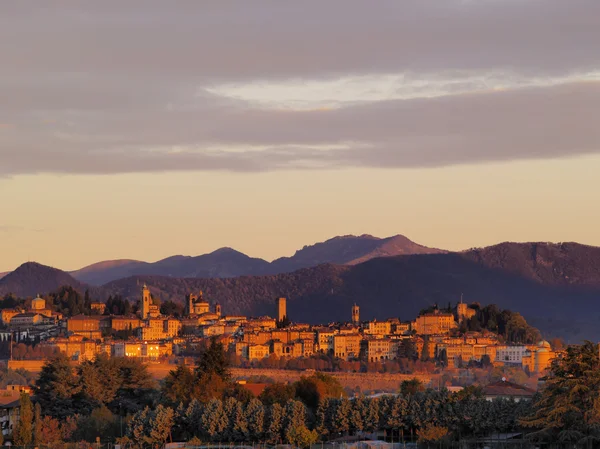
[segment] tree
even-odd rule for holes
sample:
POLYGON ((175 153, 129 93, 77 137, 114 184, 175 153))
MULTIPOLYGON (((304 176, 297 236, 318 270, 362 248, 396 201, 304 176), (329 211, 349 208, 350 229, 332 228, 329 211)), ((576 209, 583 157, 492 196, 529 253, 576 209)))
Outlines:
POLYGON ((77 377, 74 375, 72 367, 68 358, 63 354, 58 354, 47 362, 43 367, 35 385, 35 395, 37 400, 46 414, 59 419, 63 419, 78 412, 75 407, 74 398, 81 390, 77 377))
POLYGON ((150 420, 149 439, 152 444, 157 444, 161 447, 170 437, 174 422, 174 409, 159 405, 153 413, 150 420))
POLYGON ((294 384, 296 392, 296 396, 310 408, 314 410, 318 407, 320 401, 325 398, 339 398, 347 395, 337 379, 332 376, 318 372, 309 377, 303 376, 294 384))
POLYGON ((262 440, 264 425, 265 412, 263 404, 259 399, 254 399, 248 403, 245 409, 245 417, 247 424, 248 433, 251 441, 258 441, 262 440))
POLYGON ((43 443, 42 436, 42 424, 41 407, 39 402, 35 404, 34 411, 34 419, 33 424, 34 428, 33 433, 33 443, 36 447, 43 443))
POLYGON ((311 445, 315 444, 318 439, 318 435, 316 431, 310 431, 306 426, 303 425, 299 426, 295 426, 288 430, 287 435, 287 442, 292 445, 298 447, 306 449, 311 447, 311 445))
POLYGON ((268 414, 267 424, 265 433, 266 441, 272 444, 277 444, 281 442, 281 435, 283 426, 284 416, 284 410, 282 406, 278 403, 274 403, 269 409, 268 414))
POLYGON ((118 418, 105 406, 101 406, 101 407, 94 409, 89 416, 83 415, 79 417, 76 434, 77 438, 89 442, 94 442, 98 436, 111 439, 117 437, 120 433, 118 418))
POLYGON ((417 393, 425 390, 423 383, 417 378, 413 378, 413 379, 402 381, 400 387, 400 392, 403 396, 407 396, 414 395, 417 393))
POLYGON ((16 445, 21 446, 28 446, 32 441, 34 412, 30 397, 27 393, 21 393, 20 400, 20 417, 13 433, 13 438, 16 445))
POLYGON ((199 378, 206 375, 215 374, 221 378, 224 382, 229 382, 231 378, 231 374, 229 368, 229 359, 223 345, 223 343, 219 342, 213 337, 210 342, 209 346, 201 353, 197 364, 196 373, 199 378))
POLYGON ((197 386, 196 377, 192 370, 183 364, 178 366, 175 370, 171 370, 165 379, 163 386, 161 390, 162 394, 170 403, 175 404, 180 403, 189 404, 193 399, 198 397, 199 393, 197 386))
POLYGON ((433 424, 429 424, 424 427, 417 430, 418 440, 419 442, 427 444, 428 447, 430 443, 436 443, 444 439, 448 435, 449 431, 446 427, 438 426, 433 424))
POLYGON ((600 440, 600 362, 598 358, 598 346, 587 341, 580 346, 572 346, 567 349, 564 357, 553 361, 542 392, 534 401, 532 414, 520 421, 524 426, 536 429, 530 436, 534 439, 540 441, 550 441, 574 444, 587 444, 600 440))
POLYGON ((282 405, 286 404, 289 400, 294 399, 296 394, 296 390, 294 386, 278 382, 267 386, 262 392, 259 397, 259 398, 265 405, 269 406, 275 403, 282 405))
POLYGON ((201 425, 207 437, 214 441, 218 441, 228 427, 228 418, 224 412, 222 400, 212 399, 204 409, 201 420, 201 425))

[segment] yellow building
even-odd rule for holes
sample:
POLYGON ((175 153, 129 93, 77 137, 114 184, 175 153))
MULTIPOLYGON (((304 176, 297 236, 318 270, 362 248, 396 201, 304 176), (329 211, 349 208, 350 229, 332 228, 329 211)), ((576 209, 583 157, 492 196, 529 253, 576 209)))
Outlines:
POLYGON ((31 307, 32 311, 36 311, 45 310, 46 308, 46 301, 38 295, 35 299, 32 300, 31 307))
POLYGON ((551 349, 551 345, 546 341, 541 341, 535 349, 528 350, 522 357, 522 363, 523 367, 528 369, 530 373, 542 373, 550 367, 553 359, 556 358, 556 353, 551 349))
POLYGON ((386 336, 391 335, 392 323, 389 321, 379 321, 375 320, 370 322, 369 322, 367 327, 364 332, 369 335, 375 336, 379 336, 383 337, 386 336))
POLYGON ((99 315, 103 315, 105 312, 106 308, 106 304, 101 302, 92 302, 90 306, 93 313, 95 313, 99 315))
POLYGON ((13 309, 3 309, 1 312, 1 316, 2 322, 4 325, 8 325, 13 317, 22 313, 22 311, 21 310, 13 309))
POLYGON ((269 345, 249 345, 247 351, 248 349, 248 360, 252 361, 255 360, 260 360, 268 357, 270 353, 269 345))
POLYGON ((97 355, 98 351, 96 343, 88 340, 84 341, 82 336, 71 336, 67 338, 58 338, 44 344, 50 347, 56 348, 68 357, 75 360, 81 361, 92 360, 97 355))
POLYGON ((141 326, 142 322, 139 318, 135 317, 113 317, 111 320, 111 326, 112 330, 117 331, 131 331, 136 329, 141 326))
POLYGON ((457 311, 458 321, 461 322, 465 320, 468 320, 474 316, 475 316, 476 312, 474 309, 469 308, 467 304, 463 303, 461 298, 461 302, 457 305, 457 311))
POLYGON ((397 358, 398 348, 398 342, 387 338, 371 338, 361 341, 361 350, 364 354, 364 358, 369 362, 382 362, 390 360, 394 360, 397 358))
POLYGON ((413 327, 417 334, 422 335, 429 335, 444 334, 449 332, 453 329, 457 327, 453 314, 436 312, 419 316, 416 320, 413 327))
POLYGON ((358 334, 349 334, 347 335, 334 335, 333 340, 333 352, 335 357, 348 361, 349 360, 358 359, 360 355, 362 336, 358 334))
POLYGON ((321 328, 316 331, 316 338, 318 351, 324 353, 328 353, 333 351, 333 338, 336 333, 334 330, 327 328, 321 328))

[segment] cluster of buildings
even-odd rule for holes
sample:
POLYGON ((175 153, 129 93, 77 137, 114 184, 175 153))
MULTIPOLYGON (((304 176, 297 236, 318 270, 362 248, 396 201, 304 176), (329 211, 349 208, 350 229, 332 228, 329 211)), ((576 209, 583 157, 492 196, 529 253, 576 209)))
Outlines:
POLYGON ((437 310, 420 315, 410 322, 403 322, 397 319, 360 321, 360 308, 356 305, 352 306, 350 322, 325 326, 287 323, 287 306, 285 297, 276 299, 276 319, 268 317, 223 316, 220 304, 210 304, 202 294, 189 294, 186 299, 184 316, 180 318, 161 315, 159 308, 153 301, 149 288, 143 285, 136 316, 104 315, 105 305, 101 303, 92 303, 92 310, 96 315, 79 315, 63 320, 61 316, 47 309, 44 300, 39 297, 33 300, 30 311, 3 310, 2 322, 17 329, 44 324, 57 328, 56 335, 51 335, 42 344, 57 348, 75 360, 88 360, 100 353, 115 357, 133 357, 148 360, 157 360, 183 351, 206 338, 217 337, 243 360, 256 361, 270 357, 287 358, 309 357, 318 353, 328 354, 345 361, 387 362, 406 356, 409 349, 419 358, 443 361, 450 368, 459 367, 470 362, 487 362, 497 365, 521 366, 533 373, 544 371, 556 355, 546 341, 536 345, 508 345, 500 342, 496 334, 489 332, 472 332, 462 335, 457 332, 459 324, 475 315, 476 311, 461 301, 456 308, 456 313, 445 313, 437 310))

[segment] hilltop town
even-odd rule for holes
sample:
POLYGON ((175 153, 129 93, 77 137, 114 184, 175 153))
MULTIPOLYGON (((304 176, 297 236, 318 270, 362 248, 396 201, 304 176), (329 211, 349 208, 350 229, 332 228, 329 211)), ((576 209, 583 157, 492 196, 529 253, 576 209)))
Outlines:
MULTIPOLYGON (((227 315, 218 303, 206 298, 202 292, 188 294, 182 311, 173 303, 159 304, 145 284, 140 290, 138 303, 132 306, 124 300, 110 298, 106 303, 96 302, 71 290, 64 290, 62 300, 67 303, 70 316, 57 311, 60 307, 47 305, 47 300, 39 296, 30 301, 21 302, 15 307, 2 309, 1 318, 4 329, 0 333, 1 341, 11 341, 11 359, 15 358, 12 342, 30 345, 36 342, 36 358, 43 359, 45 355, 62 352, 75 362, 91 361, 99 354, 115 357, 135 358, 147 362, 171 362, 191 357, 210 339, 216 339, 227 348, 234 362, 241 366, 281 367, 281 360, 308 360, 324 356, 343 362, 361 362, 366 365, 380 366, 399 360, 435 362, 441 368, 460 368, 470 366, 500 366, 519 367, 529 374, 543 373, 557 354, 520 315, 491 306, 482 307, 478 304, 466 304, 461 300, 458 304, 442 309, 435 307, 422 311, 413 321, 402 321, 395 317, 382 321, 361 321, 359 305, 355 304, 348 312, 349 321, 324 325, 312 325, 292 322, 288 316, 286 298, 277 298, 272 305, 275 316, 252 317, 227 315), (85 312, 72 315, 72 311, 85 312), (77 301, 83 301, 78 309, 77 301)), ((19 359, 27 359, 28 355, 21 350, 15 356, 19 359)), ((347 369, 356 369, 356 365, 347 364, 347 369)))

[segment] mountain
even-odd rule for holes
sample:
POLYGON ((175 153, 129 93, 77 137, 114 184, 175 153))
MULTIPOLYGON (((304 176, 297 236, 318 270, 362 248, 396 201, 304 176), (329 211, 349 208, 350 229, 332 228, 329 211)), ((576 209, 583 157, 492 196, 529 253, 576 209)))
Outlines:
POLYGON ((1 279, 10 273, 11 272, 4 272, 0 273, 0 279, 1 279))
POLYGON ((283 257, 272 262, 272 273, 285 273, 326 263, 344 265, 354 265, 374 258, 416 254, 430 254, 441 253, 441 250, 424 247, 413 242, 404 236, 398 235, 384 239, 368 235, 355 236, 349 235, 332 238, 326 241, 302 248, 291 257, 283 257))
POLYGON ((100 285, 121 278, 137 275, 158 275, 174 277, 211 277, 224 278, 245 275, 252 275, 268 273, 269 263, 261 259, 253 258, 230 248, 221 248, 209 254, 194 257, 177 255, 152 263, 131 260, 120 260, 101 262, 70 273, 74 277, 80 281, 94 285, 100 285))
POLYGON ((535 243, 505 243, 496 246, 457 253, 426 254, 378 258, 360 264, 343 266, 327 264, 276 275, 222 279, 178 279, 155 276, 138 276, 109 283, 102 288, 103 294, 119 294, 134 300, 139 294, 139 286, 146 282, 162 299, 182 300, 187 292, 202 290, 211 301, 218 301, 226 314, 274 315, 274 297, 288 296, 288 311, 292 319, 312 323, 349 319, 352 303, 360 305, 363 319, 398 316, 405 320, 414 317, 421 309, 437 303, 441 306, 457 302, 463 294, 466 301, 493 304, 519 312, 548 335, 559 335, 573 341, 583 338, 600 338, 596 323, 600 308, 600 248, 571 243, 559 244, 535 243))
POLYGON ((0 279, 0 297, 10 293, 14 294, 21 297, 32 297, 38 294, 44 294, 56 290, 62 286, 69 285, 78 290, 83 292, 86 288, 85 284, 81 283, 65 272, 60 270, 33 262, 29 262, 22 265, 14 271, 0 279))
POLYGON ((152 263, 132 260, 119 260, 100 262, 70 273, 74 277, 82 282, 94 285, 100 285, 115 280, 136 275, 157 275, 175 277, 195 277, 199 278, 212 277, 224 278, 240 276, 250 276, 285 273, 326 263, 343 265, 347 264, 352 265, 378 257, 385 257, 412 254, 429 254, 442 252, 441 250, 429 248, 419 245, 400 235, 382 239, 368 235, 335 237, 327 241, 304 247, 291 257, 280 258, 270 263, 262 259, 252 258, 230 248, 222 248, 212 253, 195 257, 183 256, 175 256, 152 263))
MULTIPOLYGON (((442 306, 457 302, 463 294, 465 301, 492 304, 522 313, 529 322, 550 336, 562 336, 573 342, 585 338, 599 340, 600 336, 597 320, 600 315, 600 248, 572 243, 504 243, 499 245, 456 253, 421 254, 375 258, 363 263, 348 265, 324 264, 287 273, 269 275, 220 278, 181 278, 151 275, 137 275, 111 282, 91 291, 94 298, 102 299, 118 294, 135 301, 139 298, 141 285, 147 283, 154 294, 165 300, 182 301, 187 293, 202 290, 210 302, 220 302, 225 314, 274 315, 274 298, 284 296, 288 298, 288 313, 293 320, 312 323, 348 320, 353 302, 360 306, 362 319, 399 317, 405 320, 413 318, 420 310, 436 303, 442 306)), ((82 291, 87 287, 64 272, 37 264, 26 264, 0 280, 0 295, 10 292, 30 296, 55 290, 66 283, 82 291)), ((229 261, 233 250, 223 250, 213 257, 229 261)), ((175 257, 167 261, 177 266, 192 258, 175 257)))

